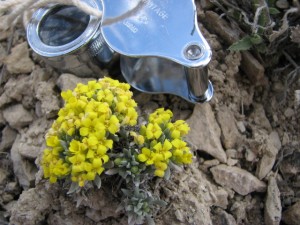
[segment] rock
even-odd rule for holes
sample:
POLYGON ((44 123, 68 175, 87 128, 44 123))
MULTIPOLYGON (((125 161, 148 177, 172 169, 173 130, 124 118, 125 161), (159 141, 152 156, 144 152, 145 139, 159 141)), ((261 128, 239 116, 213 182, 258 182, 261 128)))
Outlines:
POLYGON ((0 169, 0 186, 5 185, 5 182, 8 176, 9 175, 7 171, 1 168, 0 169))
POLYGON ((188 142, 190 142, 197 149, 201 150, 213 156, 217 159, 222 162, 226 162, 227 158, 220 141, 221 132, 220 128, 217 123, 210 105, 208 104, 197 104, 194 109, 192 116, 187 120, 187 122, 191 128, 189 133, 186 138, 188 142))
POLYGON ((281 9, 288 9, 289 7, 290 6, 288 1, 286 0, 277 0, 276 2, 276 6, 281 9))
POLYGON ((24 74, 32 72, 33 68, 34 68, 34 64, 30 58, 29 56, 29 52, 27 42, 22 42, 24 43, 19 44, 12 48, 11 53, 11 54, 6 57, 5 61, 4 61, 7 67, 8 72, 10 72, 12 74, 24 74))
POLYGON ((279 150, 280 150, 282 145, 280 140, 279 135, 277 131, 272 131, 269 136, 269 139, 268 139, 273 146, 275 147, 279 150))
POLYGON ((56 116, 58 111, 60 108, 60 103, 58 98, 56 94, 53 89, 54 87, 53 83, 41 81, 43 82, 39 82, 35 90, 37 99, 40 100, 41 104, 41 110, 42 114, 46 116, 46 118, 52 118, 56 116))
POLYGON ((3 110, 3 114, 4 118, 8 123, 10 126, 11 127, 18 130, 30 124, 33 120, 34 119, 32 115, 29 111, 24 108, 22 104, 17 104, 8 107, 3 110))
POLYGON ((265 70, 263 66, 261 64, 251 53, 247 51, 243 51, 242 53, 242 57, 241 66, 242 70, 246 73, 250 81, 255 85, 260 86, 265 84, 266 82, 265 74, 265 70))
POLYGON ((22 158, 19 152, 20 148, 20 140, 21 136, 19 135, 18 135, 11 149, 11 161, 12 159, 14 173, 18 180, 20 184, 24 189, 28 189, 30 186, 34 184, 35 179, 35 175, 37 171, 37 169, 34 165, 34 164, 27 160, 22 158))
POLYGON ((257 178, 247 171, 237 167, 232 167, 222 164, 211 168, 210 170, 212 173, 215 181, 222 186, 231 188, 235 191, 241 195, 246 195, 250 193, 255 191, 260 192, 264 192, 266 189, 266 184, 263 182, 257 179, 257 178))
POLYGON ((236 123, 238 129, 240 132, 240 133, 244 134, 242 133, 246 132, 246 128, 243 121, 239 121, 236 123))
POLYGON ((202 171, 207 172, 209 168, 211 168, 212 167, 220 164, 219 160, 215 159, 211 159, 213 160, 206 160, 202 163, 199 165, 199 167, 202 171))
POLYGON ((214 191, 214 194, 216 198, 215 197, 215 202, 212 204, 215 206, 222 207, 220 208, 227 209, 228 203, 228 192, 223 189, 219 189, 214 191))
POLYGON ((36 159, 43 150, 45 147, 45 141, 44 137, 47 131, 51 126, 51 121, 49 121, 44 118, 40 118, 36 120, 29 126, 28 130, 24 131, 21 132, 21 138, 20 138, 18 143, 17 143, 19 147, 19 152, 21 155, 23 157, 31 159, 36 159))
POLYGON ((248 162, 252 162, 256 159, 257 155, 250 149, 246 149, 245 156, 245 158, 248 162))
POLYGON ((283 177, 291 177, 295 176, 300 173, 300 152, 296 151, 293 152, 293 153, 285 157, 281 163, 279 168, 281 173, 285 176, 283 177))
POLYGON ((239 133, 236 126, 235 121, 234 115, 232 113, 229 108, 225 106, 221 106, 217 114, 217 120, 220 126, 222 133, 221 135, 221 139, 222 143, 225 148, 226 149, 230 149, 235 147, 239 134, 239 133))
POLYGON ((228 166, 232 166, 236 165, 239 161, 236 159, 228 158, 227 163, 228 166))
POLYGON ((227 149, 226 152, 227 158, 231 158, 236 159, 240 157, 238 156, 239 154, 237 150, 233 149, 227 149))
POLYGON ((237 29, 232 28, 229 24, 216 13, 208 10, 208 11, 205 12, 205 16, 203 17, 203 21, 205 24, 207 29, 213 33, 215 33, 222 37, 222 38, 226 43, 230 45, 234 43, 239 40, 240 35, 241 31, 237 28, 237 29))
POLYGON ((21 101, 24 95, 25 96, 32 96, 33 94, 33 84, 30 76, 26 75, 21 75, 16 78, 10 78, 4 87, 5 93, 7 96, 13 100, 17 101, 21 101))
POLYGON ((0 68, 3 64, 3 61, 6 55, 7 55, 6 51, 2 45, 0 43, 0 68))
POLYGON ((213 211, 213 215, 212 220, 214 225, 235 225, 237 224, 236 221, 232 215, 227 213, 226 211, 219 208, 217 208, 213 211))
POLYGON ((30 77, 33 83, 33 88, 36 89, 39 82, 46 81, 50 79, 50 77, 53 77, 53 73, 51 73, 45 69, 43 68, 36 67, 32 72, 30 75, 30 77))
POLYGON ((21 75, 16 78, 11 77, 6 83, 4 87, 4 92, 0 97, 0 108, 14 101, 18 101, 19 102, 23 100, 23 98, 27 97, 27 99, 24 99, 24 103, 26 103, 26 100, 35 98, 34 97, 32 81, 30 77, 30 76, 25 75, 21 75))
MULTIPOLYGON (((50 225, 88 225, 92 225, 97 224, 91 220, 82 214, 75 213, 71 213, 67 215, 65 215, 59 212, 55 213, 51 213, 48 217, 47 220, 47 224, 50 225)), ((96 225, 104 225, 104 224, 100 222, 96 225)))
POLYGON ((89 80, 93 80, 96 78, 81 78, 76 76, 72 74, 66 73, 60 75, 56 82, 56 84, 60 89, 61 91, 72 90, 75 88, 78 83, 80 83, 87 84, 89 80))
POLYGON ((280 196, 280 192, 277 185, 276 179, 272 176, 269 177, 267 192, 267 197, 265 202, 264 213, 264 220, 266 225, 279 225, 281 220, 281 209, 282 211, 280 196))
POLYGON ((116 212, 117 206, 118 208, 119 203, 113 200, 112 195, 107 195, 107 193, 102 189, 99 190, 92 190, 88 193, 87 194, 87 198, 83 199, 83 200, 80 205, 86 206, 92 210, 88 212, 88 213, 91 219, 100 220, 98 221, 106 219, 110 217, 118 217, 118 215, 122 212, 116 212), (97 212, 97 218, 96 215, 91 215, 96 212, 97 212), (109 203, 110 207, 106 207, 109 203))
POLYGON ((20 196, 17 203, 13 208, 11 212, 10 224, 17 225, 31 225, 40 224, 44 221, 45 217, 51 210, 52 197, 44 188, 36 187, 23 192, 20 196))
POLYGON ((263 107, 263 105, 259 104, 253 104, 254 106, 254 110, 252 114, 251 115, 251 119, 252 117, 256 125, 260 126, 260 127, 264 128, 269 132, 273 131, 272 130, 271 124, 266 116, 265 111, 263 107))
POLYGON ((280 140, 278 143, 277 137, 279 138, 277 132, 272 132, 269 136, 266 146, 263 149, 263 155, 258 164, 256 171, 256 175, 259 179, 263 179, 272 169, 276 160, 277 155, 280 149, 276 148, 281 146, 280 140), (276 145, 277 147, 274 146, 276 145))
POLYGON ((8 97, 5 92, 0 96, 0 108, 1 108, 11 102, 11 98, 8 97))
POLYGON ((17 135, 17 132, 13 129, 8 126, 6 126, 2 131, 2 136, 0 144, 0 152, 3 151, 4 151, 12 146, 17 135))
POLYGON ((298 225, 300 220, 300 201, 299 201, 294 204, 295 205, 290 206, 287 210, 283 212, 282 219, 283 220, 285 224, 290 225, 298 225))
POLYGON ((284 112, 285 117, 288 118, 292 117, 294 114, 294 110, 290 108, 287 108, 284 112))
POLYGON ((0 110, 0 127, 4 126, 6 122, 3 116, 2 110, 0 110))

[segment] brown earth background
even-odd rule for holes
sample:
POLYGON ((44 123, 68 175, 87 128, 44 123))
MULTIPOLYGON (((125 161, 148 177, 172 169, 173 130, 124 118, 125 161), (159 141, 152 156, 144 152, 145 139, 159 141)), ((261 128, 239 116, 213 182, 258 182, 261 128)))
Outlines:
MULTIPOLYGON (((210 79, 215 87, 214 97, 209 103, 193 105, 175 96, 159 94, 151 95, 132 90, 140 112, 145 116, 161 106, 172 110, 176 119, 186 119, 191 128, 187 140, 191 145, 194 155, 193 163, 181 172, 173 173, 170 180, 154 179, 152 188, 155 194, 168 203, 166 207, 161 209, 154 218, 157 225, 274 225, 278 224, 295 225, 300 223, 300 105, 299 52, 300 38, 299 1, 273 1, 280 16, 272 18, 275 25, 273 31, 280 32, 283 27, 283 15, 290 9, 294 8, 299 10, 287 17, 289 23, 285 31, 272 41, 266 40, 266 47, 277 52, 262 53, 253 47, 248 51, 229 51, 228 47, 245 36, 248 31, 240 22, 229 16, 230 4, 246 12, 253 19, 255 12, 248 1, 199 1, 197 3, 199 27, 213 50, 213 57, 208 66, 210 79)), ((68 73, 60 73, 47 65, 29 48, 23 26, 19 23, 6 30, 0 30, 0 224, 25 225, 45 224, 54 225, 108 225, 127 224, 127 218, 123 213, 114 211, 121 202, 110 194, 110 188, 104 184, 100 190, 90 191, 85 197, 66 195, 67 191, 58 184, 50 185, 47 181, 42 179, 42 173, 39 169, 39 159, 45 146, 44 137, 63 103, 59 93, 63 90, 73 89, 78 82, 86 83, 93 78, 80 78, 68 73)), ((119 67, 101 72, 100 76, 110 75, 114 78, 119 78, 119 67)))

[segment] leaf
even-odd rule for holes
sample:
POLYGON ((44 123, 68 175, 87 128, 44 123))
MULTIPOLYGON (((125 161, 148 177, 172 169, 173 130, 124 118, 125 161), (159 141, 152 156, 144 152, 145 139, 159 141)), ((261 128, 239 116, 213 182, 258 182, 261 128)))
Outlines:
POLYGON ((129 190, 125 189, 121 189, 121 190, 125 195, 125 196, 129 197, 131 194, 131 192, 129 190))
POLYGON ((165 171, 164 179, 167 180, 171 179, 170 178, 171 172, 170 171, 170 167, 168 167, 165 171))
POLYGON ((146 216, 147 225, 155 225, 155 223, 152 217, 150 216, 146 216))
POLYGON ((164 201, 159 199, 156 199, 152 201, 152 204, 154 204, 162 207, 167 206, 167 202, 164 201))
POLYGON ((269 12, 271 15, 275 15, 280 13, 281 12, 277 9, 272 7, 269 8, 269 12))
POLYGON ((170 162, 169 164, 171 169, 174 169, 178 172, 182 172, 183 170, 184 169, 180 166, 175 164, 176 163, 170 162))
POLYGON ((67 142, 66 142, 62 140, 60 140, 60 143, 64 150, 67 151, 68 151, 68 147, 67 142))
POLYGON ((102 184, 100 176, 96 175, 94 182, 94 183, 97 187, 99 190, 101 187, 101 182, 102 184))
POLYGON ((113 161, 109 160, 111 161, 109 161, 102 166, 106 169, 110 169, 114 167, 114 165, 113 161))
POLYGON ((251 43, 255 45, 260 44, 264 41, 263 40, 261 36, 257 34, 254 34, 250 36, 250 39, 251 43))
POLYGON ((79 187, 78 183, 72 182, 68 191, 67 194, 71 194, 75 192, 79 189, 81 188, 79 187))
POLYGON ((104 173, 107 175, 114 175, 119 173, 119 168, 113 168, 108 170, 104 173))
POLYGON ((251 41, 251 37, 249 36, 245 36, 245 37, 238 41, 232 44, 228 49, 228 50, 233 51, 240 51, 249 50, 252 46, 253 45, 251 41))

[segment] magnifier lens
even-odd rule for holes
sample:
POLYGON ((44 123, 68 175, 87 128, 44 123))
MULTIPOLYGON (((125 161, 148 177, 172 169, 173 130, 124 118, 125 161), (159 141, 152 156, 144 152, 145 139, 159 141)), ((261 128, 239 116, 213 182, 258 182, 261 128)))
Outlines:
POLYGON ((69 43, 79 37, 84 31, 87 27, 90 19, 90 16, 85 13, 74 6, 62 6, 60 7, 56 7, 49 13, 43 19, 40 24, 39 29, 39 34, 40 38, 44 44, 51 46, 60 46, 69 43))

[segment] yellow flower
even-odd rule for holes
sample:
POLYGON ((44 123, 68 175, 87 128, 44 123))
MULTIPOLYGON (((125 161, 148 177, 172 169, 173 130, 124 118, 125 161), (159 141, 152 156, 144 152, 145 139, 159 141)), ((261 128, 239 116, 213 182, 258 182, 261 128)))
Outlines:
POLYGON ((91 120, 90 118, 86 118, 82 120, 80 130, 79 128, 80 134, 80 135, 84 137, 87 136, 99 136, 104 137, 106 132, 105 131, 105 126, 100 119, 96 118, 91 120))
POLYGON ((149 122, 152 123, 162 124, 167 122, 172 118, 173 114, 171 110, 164 110, 164 108, 160 108, 156 110, 155 111, 154 113, 150 114, 149 118, 149 122))
POLYGON ((154 156, 152 151, 149 149, 144 147, 143 149, 142 147, 142 153, 138 155, 138 160, 141 162, 145 162, 147 166, 148 165, 152 165, 154 163, 153 159, 153 155, 154 156))
POLYGON ((169 159, 172 155, 172 152, 171 154, 170 149, 172 149, 172 145, 169 140, 165 140, 163 144, 163 146, 161 142, 159 142, 153 147, 156 151, 158 153, 162 154, 164 159, 165 160, 169 159))
POLYGON ((107 122, 107 127, 110 133, 113 134, 117 133, 118 132, 120 128, 120 124, 118 118, 114 115, 113 114, 110 118, 108 124, 107 122))
POLYGON ((128 108, 124 119, 122 122, 124 124, 126 124, 132 126, 136 125, 137 121, 138 114, 137 114, 136 110, 132 107, 130 108, 128 108))
POLYGON ((145 140, 144 136, 140 135, 139 135, 135 132, 131 131, 130 134, 134 139, 134 142, 139 145, 143 145, 145 141, 145 140))
POLYGON ((47 136, 46 139, 46 143, 48 147, 56 147, 61 146, 60 143, 58 136, 47 136))
POLYGON ((87 146, 83 143, 81 143, 81 142, 74 139, 70 142, 69 151, 73 154, 82 154, 86 152, 87 148, 87 146))
POLYGON ((159 162, 159 161, 155 163, 155 169, 156 169, 154 173, 154 175, 161 177, 163 177, 165 173, 164 171, 167 169, 168 165, 164 162, 159 162))
POLYGON ((193 155, 190 151, 189 147, 187 147, 187 143, 179 139, 176 139, 172 141, 172 145, 176 148, 175 149, 173 152, 173 159, 176 163, 183 164, 188 164, 192 163, 192 159, 193 155))
POLYGON ((181 151, 189 151, 189 147, 187 147, 187 143, 184 141, 179 139, 175 139, 171 142, 173 146, 177 149, 181 151))
POLYGON ((147 139, 155 139, 153 138, 157 139, 162 135, 162 131, 160 126, 156 123, 152 124, 154 123, 149 123, 146 128, 146 135, 147 139))
POLYGON ((82 143, 84 143, 87 147, 88 148, 93 149, 97 149, 97 146, 99 142, 97 137, 93 136, 89 136, 88 138, 83 138, 82 143))
POLYGON ((171 128, 169 125, 170 131, 171 129, 171 134, 172 138, 177 139, 175 138, 179 138, 185 135, 189 132, 190 129, 188 125, 185 121, 181 120, 178 120, 174 123, 173 124, 171 128))
POLYGON ((154 173, 154 175, 160 177, 164 177, 165 172, 162 170, 160 170, 156 169, 154 173))

